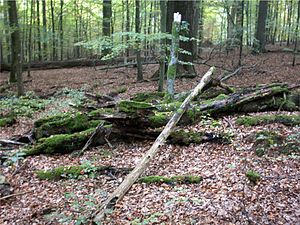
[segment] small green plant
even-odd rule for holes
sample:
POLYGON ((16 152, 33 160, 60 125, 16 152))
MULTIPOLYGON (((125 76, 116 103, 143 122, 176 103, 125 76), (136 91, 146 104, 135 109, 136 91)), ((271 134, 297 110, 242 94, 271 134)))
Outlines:
POLYGON ((5 159, 5 160, 3 164, 7 166, 8 165, 18 164, 19 162, 20 161, 24 159, 25 153, 21 151, 17 151, 19 152, 14 152, 8 153, 1 157, 5 159))
POLYGON ((93 193, 88 195, 84 195, 83 198, 79 198, 75 193, 71 192, 66 192, 65 194, 66 206, 67 204, 69 209, 70 207, 72 213, 65 214, 65 213, 54 212, 50 214, 48 214, 44 216, 45 220, 46 220, 51 223, 63 223, 70 224, 74 221, 76 221, 74 225, 88 224, 92 222, 92 215, 98 208, 98 203, 96 199, 96 193, 93 193))
POLYGON ((157 212, 152 214, 148 217, 143 219, 141 218, 137 218, 132 221, 132 225, 141 225, 154 224, 158 222, 158 217, 164 214, 160 212, 157 212))
POLYGON ((96 174, 96 172, 100 170, 106 168, 104 167, 98 167, 94 165, 89 161, 84 161, 81 165, 75 166, 63 166, 57 167, 51 170, 42 170, 36 171, 38 178, 44 180, 44 179, 49 180, 58 180, 62 178, 66 178, 77 179, 82 176, 87 176, 93 178, 95 178, 96 174))
POLYGON ((256 184, 257 184, 257 182, 261 179, 261 175, 259 173, 252 170, 248 170, 250 171, 247 171, 246 176, 249 180, 251 183, 256 184))
POLYGON ((183 184, 196 184, 201 182, 202 181, 202 177, 197 176, 193 176, 189 175, 190 176, 175 176, 168 178, 169 177, 159 176, 151 176, 143 177, 139 179, 139 182, 148 184, 157 183, 178 184, 176 183, 183 184))

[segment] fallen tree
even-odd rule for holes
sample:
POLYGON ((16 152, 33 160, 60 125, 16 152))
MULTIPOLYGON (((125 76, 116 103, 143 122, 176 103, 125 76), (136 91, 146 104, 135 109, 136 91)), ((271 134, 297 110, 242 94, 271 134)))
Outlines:
POLYGON ((203 88, 210 80, 212 74, 214 70, 213 66, 203 77, 198 85, 194 89, 177 110, 167 124, 164 129, 157 138, 151 147, 146 153, 138 164, 134 169, 124 180, 114 192, 105 200, 100 209, 95 215, 94 222, 100 221, 108 209, 114 208, 115 204, 122 199, 127 192, 145 170, 148 166, 150 162, 158 151, 160 145, 163 145, 166 140, 188 107, 190 102, 200 93, 203 88))
MULTIPOLYGON (((67 113, 40 119, 35 122, 33 132, 33 139, 37 140, 34 146, 26 151, 26 155, 39 154, 67 153, 84 148, 82 152, 94 145, 101 144, 110 143, 110 140, 127 140, 138 139, 155 140, 161 131, 160 127, 165 126, 171 117, 173 112, 177 110, 182 103, 182 98, 186 96, 186 93, 176 101, 171 103, 166 103, 162 94, 140 94, 132 99, 136 101, 120 101, 115 108, 104 108, 83 113, 79 113, 73 114, 67 113), (104 126, 97 130, 96 128, 100 122, 104 126)), ((286 110, 288 111, 299 110, 299 92, 291 90, 296 86, 290 87, 284 84, 272 84, 264 86, 246 89, 227 95, 221 94, 216 97, 211 99, 207 99, 207 95, 203 94, 203 96, 189 103, 178 124, 181 125, 189 125, 198 122, 205 115, 209 114, 214 117, 226 114, 240 112, 255 112, 273 110, 286 110)), ((229 138, 224 133, 208 133, 184 131, 180 129, 177 129, 172 131, 168 139, 169 143, 185 145, 192 143, 202 143, 208 141, 223 143, 227 143, 229 138)))

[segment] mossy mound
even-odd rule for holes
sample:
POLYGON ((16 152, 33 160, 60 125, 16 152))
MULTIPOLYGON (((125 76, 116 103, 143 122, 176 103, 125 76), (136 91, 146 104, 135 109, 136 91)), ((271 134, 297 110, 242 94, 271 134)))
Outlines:
POLYGON ((49 117, 38 120, 35 122, 34 135, 36 139, 39 139, 44 137, 48 137, 55 134, 73 134, 71 133, 82 131, 91 128, 95 128, 100 122, 100 120, 89 120, 88 116, 84 114, 78 113, 74 114, 65 114, 54 116, 49 117))
POLYGON ((132 113, 136 114, 146 112, 146 111, 154 109, 153 105, 149 103, 144 102, 130 101, 124 101, 126 100, 119 102, 118 107, 119 111, 122 112, 128 113, 132 113))
POLYGON ((17 118, 15 114, 9 114, 5 116, 0 116, 0 127, 10 126, 11 125, 15 123, 16 122, 16 118, 17 118))
POLYGON ((70 113, 62 113, 54 115, 41 118, 35 121, 34 124, 35 127, 39 127, 44 124, 47 123, 54 121, 57 121, 69 118, 72 114, 70 113))
POLYGON ((178 131, 174 131, 174 133, 173 131, 168 139, 168 140, 172 142, 170 143, 184 145, 189 145, 190 143, 194 143, 198 144, 202 143, 203 137, 203 133, 199 132, 192 132, 178 131))
POLYGON ((290 155, 291 154, 298 154, 300 151, 300 133, 295 133, 288 136, 285 136, 277 133, 273 131, 261 131, 257 132, 256 137, 254 142, 254 146, 256 154, 260 157, 264 155, 272 156, 276 156, 282 154, 290 155))
POLYGON ((69 153, 75 150, 81 149, 87 141, 93 132, 94 132, 95 128, 94 128, 89 129, 84 131, 71 134, 63 134, 53 135, 49 137, 39 139, 36 144, 29 149, 25 150, 25 154, 28 156, 31 155, 44 154, 65 153, 69 153))
POLYGON ((201 182, 202 181, 202 177, 198 176, 186 175, 188 176, 174 176, 169 178, 164 176, 151 176, 143 177, 138 180, 140 183, 144 183, 149 184, 157 183, 176 184, 197 184, 201 182))
POLYGON ((246 176, 249 180, 251 183, 256 184, 257 184, 257 182, 261 179, 261 175, 259 173, 252 170, 248 170, 250 171, 247 171, 246 176))
POLYGON ((153 101, 162 100, 163 100, 165 93, 161 92, 145 92, 143 93, 138 93, 131 99, 132 101, 143 102, 153 103, 153 101))
POLYGON ((110 114, 114 113, 115 110, 112 108, 102 108, 100 109, 94 110, 88 113, 88 117, 92 119, 96 119, 102 116, 104 115, 102 114, 110 114))
POLYGON ((86 166, 80 165, 78 166, 64 166, 58 167, 54 169, 50 170, 42 170, 36 171, 37 177, 42 180, 58 180, 62 178, 68 178, 66 177, 74 178, 78 178, 78 176, 85 174, 85 170, 86 166))
POLYGON ((150 127, 154 128, 159 127, 166 125, 166 124, 169 120, 172 115, 172 113, 168 112, 155 112, 155 114, 149 117, 149 119, 150 127))
POLYGON ((67 178, 76 179, 83 175, 91 176, 94 177, 95 175, 104 174, 115 174, 113 175, 122 174, 126 174, 128 173, 133 169, 129 168, 117 168, 109 166, 95 166, 89 163, 85 163, 85 164, 74 166, 62 166, 49 170, 40 170, 36 171, 37 177, 42 180, 58 180, 67 178))
POLYGON ((224 100, 229 98, 229 95, 227 95, 223 93, 221 94, 220 94, 213 98, 207 99, 203 101, 201 101, 201 104, 205 104, 205 105, 213 103, 217 101, 219 101, 224 100))
POLYGON ((236 120, 237 124, 242 125, 249 126, 253 126, 271 123, 281 123, 287 126, 293 126, 300 125, 300 115, 259 115, 255 116, 245 116, 241 117, 236 120))

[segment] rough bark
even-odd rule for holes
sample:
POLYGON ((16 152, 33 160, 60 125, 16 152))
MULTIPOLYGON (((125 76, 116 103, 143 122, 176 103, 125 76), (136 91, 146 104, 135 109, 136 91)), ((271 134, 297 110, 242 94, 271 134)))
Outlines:
MULTIPOLYGON (((167 6, 167 33, 171 33, 173 18, 173 13, 179 12, 182 16, 182 21, 186 21, 189 25, 188 26, 188 30, 182 32, 182 35, 191 38, 193 37, 196 38, 198 37, 198 27, 199 11, 199 7, 197 6, 198 2, 195 0, 188 1, 168 1, 167 6)), ((179 60, 183 62, 189 63, 193 63, 196 58, 197 43, 194 41, 185 41, 187 42, 180 41, 179 47, 191 53, 192 54, 179 54, 179 60)), ((178 75, 185 74, 189 74, 192 76, 196 75, 195 69, 193 65, 186 64, 178 66, 178 75)))
MULTIPOLYGON (((111 0, 103 0, 103 15, 102 28, 102 32, 103 36, 105 36, 109 38, 111 35, 111 25, 112 11, 111 0)), ((108 46, 107 47, 103 52, 103 55, 106 55, 110 53, 108 46)))
POLYGON ((268 9, 268 1, 264 0, 260 0, 259 3, 258 19, 257 26, 256 30, 255 37, 257 40, 258 41, 257 46, 255 46, 260 52, 264 52, 266 51, 265 47, 266 41, 266 21, 268 9))
POLYGON ((13 31, 11 33, 11 42, 12 60, 11 69, 12 67, 10 78, 16 77, 18 94, 20 96, 24 94, 23 80, 22 75, 22 65, 21 46, 21 42, 19 26, 18 22, 18 18, 16 2, 14 1, 8 1, 8 5, 9 9, 8 10, 10 26, 13 31))

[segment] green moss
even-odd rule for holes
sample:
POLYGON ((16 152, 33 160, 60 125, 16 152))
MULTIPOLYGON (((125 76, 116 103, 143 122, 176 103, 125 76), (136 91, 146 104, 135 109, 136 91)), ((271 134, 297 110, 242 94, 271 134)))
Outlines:
POLYGON ((171 114, 170 112, 155 112, 155 114, 149 117, 150 127, 156 128, 154 127, 160 127, 166 125, 167 122, 169 121, 171 114))
POLYGON ((202 99, 211 99, 215 98, 221 94, 223 94, 227 93, 226 90, 220 88, 212 87, 206 90, 202 93, 201 93, 199 97, 202 99))
POLYGON ((177 66, 176 64, 169 64, 167 72, 167 79, 175 79, 176 74, 177 66))
POLYGON ((182 130, 178 130, 173 132, 172 132, 169 138, 170 141, 174 144, 188 145, 191 143, 195 143, 199 144, 202 143, 203 137, 203 133, 199 132, 186 132, 182 130))
POLYGON ((75 150, 82 148, 89 138, 95 129, 93 128, 80 132, 72 134, 63 134, 53 135, 49 137, 39 139, 38 141, 32 148, 25 150, 25 154, 28 156, 29 155, 44 154, 63 153, 69 153, 75 150))
POLYGON ((247 116, 241 117, 236 120, 237 124, 241 125, 250 126, 254 126, 263 124, 274 123, 281 123, 288 126, 293 126, 300 125, 300 115, 259 115, 257 116, 247 116))
POLYGON ((257 148, 255 151, 255 152, 258 157, 263 157, 261 156, 265 155, 265 150, 262 148, 257 148))
POLYGON ((181 105, 183 103, 179 101, 173 101, 175 102, 165 103, 165 102, 161 104, 157 105, 156 106, 157 110, 160 112, 168 112, 177 110, 181 105))
POLYGON ((34 122, 34 126, 37 127, 39 127, 44 124, 50 122, 54 121, 58 121, 60 120, 69 118, 72 114, 70 113, 60 113, 62 114, 57 114, 55 115, 42 118, 39 119, 34 122))
POLYGON ((282 92, 288 93, 289 91, 287 87, 288 86, 284 86, 280 85, 282 86, 275 86, 271 88, 272 92, 275 93, 284 93, 282 92))
POLYGON ((216 101, 219 101, 224 100, 229 98, 229 96, 225 94, 219 94, 217 97, 205 100, 200 103, 202 104, 206 104, 204 105, 208 104, 207 105, 212 103, 216 101))
POLYGON ((162 100, 165 94, 161 92, 145 92, 141 93, 137 93, 131 100, 139 102, 148 102, 152 103, 152 101, 162 100))
POLYGON ((114 113, 114 109, 112 108, 103 108, 95 110, 94 110, 88 113, 88 117, 92 118, 96 118, 102 116, 104 114, 109 114, 114 113))
POLYGON ((37 140, 43 137, 48 137, 55 134, 70 134, 76 132, 82 131, 87 129, 96 127, 100 122, 100 120, 89 120, 88 116, 84 114, 78 113, 76 114, 69 114, 68 116, 56 117, 46 118, 41 121, 45 122, 43 123, 42 124, 40 120, 35 123, 34 136, 35 136, 37 140))
POLYGON ((9 126, 15 123, 16 121, 16 115, 12 114, 10 114, 6 116, 1 118, 0 116, 0 127, 9 126))
POLYGON ((269 148, 273 146, 274 145, 278 146, 279 145, 283 142, 284 139, 283 136, 280 135, 273 131, 264 130, 262 131, 257 132, 256 136, 255 145, 257 146, 261 146, 264 148, 269 148))
POLYGON ((143 177, 139 179, 139 182, 149 184, 158 183, 177 184, 197 184, 201 182, 202 181, 202 177, 198 176, 193 176, 190 175, 186 176, 175 176, 168 178, 169 177, 159 176, 151 176, 143 177))
POLYGON ((299 109, 295 103, 291 100, 289 98, 285 99, 282 97, 275 97, 271 99, 266 101, 267 102, 263 102, 265 106, 266 105, 271 109, 278 110, 278 109, 290 111, 294 111, 299 109))
POLYGON ((80 175, 84 174, 85 165, 80 165, 78 166, 64 166, 58 167, 54 169, 50 170, 42 170, 36 171, 37 176, 39 179, 46 180, 58 180, 65 176, 65 177, 69 177, 76 178, 80 175))
POLYGON ((277 133, 273 131, 261 131, 257 132, 256 137, 254 144, 255 151, 258 156, 261 156, 266 155, 275 157, 280 154, 285 154, 289 155, 293 153, 295 154, 299 153, 300 149, 300 133, 289 134, 288 136, 285 136, 277 133))
POLYGON ((120 103, 119 101, 118 107, 120 112, 131 113, 138 113, 139 111, 143 111, 148 109, 152 109, 154 108, 152 104, 144 102, 128 101, 121 101, 120 103))
POLYGON ((259 173, 252 170, 248 170, 250 171, 247 171, 246 176, 249 180, 251 182, 255 184, 257 184, 257 182, 261 179, 261 175, 259 173))

